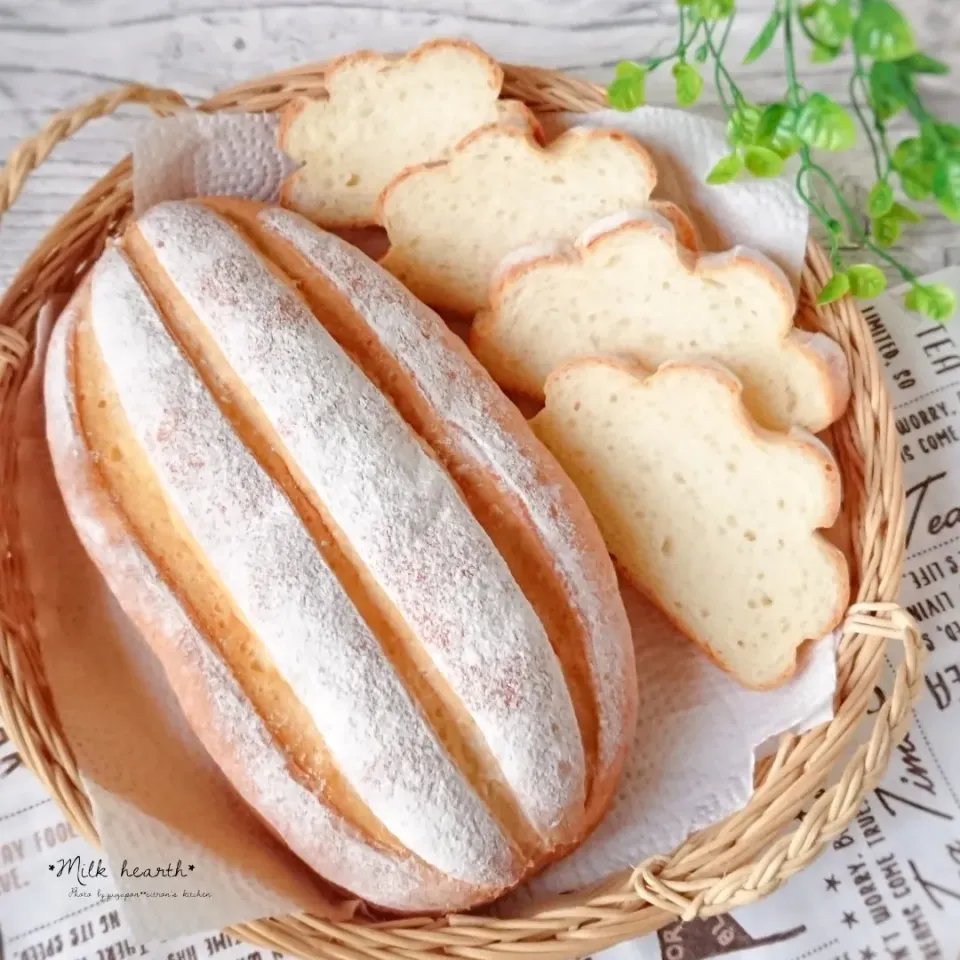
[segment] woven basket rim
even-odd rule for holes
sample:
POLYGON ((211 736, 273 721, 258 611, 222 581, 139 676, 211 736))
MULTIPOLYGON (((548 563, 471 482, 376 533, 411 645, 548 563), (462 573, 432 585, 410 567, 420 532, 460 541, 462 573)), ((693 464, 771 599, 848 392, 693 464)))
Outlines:
MULTIPOLYGON (((839 647, 836 713, 833 722, 799 737, 784 735, 775 754, 758 765, 754 794, 744 810, 691 837, 669 854, 658 855, 588 891, 565 895, 511 920, 479 914, 407 918, 385 922, 361 918, 337 923, 302 914, 239 925, 230 930, 243 939, 302 956, 357 960, 388 956, 410 960, 448 955, 483 960, 519 953, 555 959, 579 956, 652 931, 675 919, 720 913, 766 895, 809 862, 853 817, 864 793, 878 782, 892 749, 904 732, 920 688, 922 649, 913 620, 895 604, 904 552, 904 495, 896 430, 879 360, 862 315, 849 298, 819 309, 813 298, 831 272, 824 252, 811 242, 802 276, 801 307, 805 320, 832 336, 844 350, 851 372, 853 393, 848 411, 831 430, 852 522, 857 584, 839 647), (865 715, 889 640, 902 642, 904 655, 888 697, 872 717, 872 730, 834 783, 827 783, 833 766, 865 715), (802 806, 808 807, 799 827, 794 820, 802 806)), ((0 303, 0 491, 10 491, 15 480, 13 413, 42 304, 52 293, 72 292, 111 236, 129 220, 131 203, 129 156, 107 173, 54 225, 21 268, 0 303)), ((87 797, 46 688, 32 633, 33 613, 17 548, 16 513, 0 510, 0 537, 10 548, 0 552, 0 719, 21 755, 80 832, 93 843, 97 840, 87 797)), ((89 122, 130 103, 144 104, 160 116, 186 107, 186 101, 174 91, 130 85, 60 113, 13 151, 0 178, 0 215, 12 206, 30 173, 44 161, 56 145, 89 122)), ((603 90, 592 83, 547 69, 504 64, 504 95, 524 100, 535 112, 586 111, 604 106, 603 90)), ((323 89, 323 64, 307 64, 231 87, 197 106, 198 110, 275 110, 295 95, 315 95, 323 89)))

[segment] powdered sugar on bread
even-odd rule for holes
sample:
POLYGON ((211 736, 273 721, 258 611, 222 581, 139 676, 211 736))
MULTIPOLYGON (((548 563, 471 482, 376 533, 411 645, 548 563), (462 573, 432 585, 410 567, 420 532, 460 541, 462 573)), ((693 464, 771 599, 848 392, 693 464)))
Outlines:
POLYGON ((404 845, 444 872, 473 883, 499 885, 510 877, 510 848, 484 806, 446 754, 281 491, 264 472, 211 400, 203 383, 169 337, 157 313, 118 252, 109 250, 94 270, 91 292, 91 325, 128 421, 157 475, 165 493, 288 684, 306 708, 336 762, 375 815, 404 845), (426 788, 434 779, 441 789, 426 788))
POLYGON ((363 375, 299 299, 280 283, 226 222, 200 206, 162 205, 148 212, 138 226, 159 261, 267 417, 288 455, 297 464, 362 563, 418 638, 477 725, 526 815, 538 831, 548 836, 569 807, 583 804, 584 760, 576 720, 561 670, 539 621, 498 552, 461 499, 455 486, 376 386, 363 375))
POLYGON ((323 232, 281 210, 264 209, 258 222, 289 242, 337 288, 341 290, 379 340, 410 374, 433 410, 451 428, 452 437, 464 460, 488 467, 517 496, 555 560, 556 567, 586 628, 587 653, 599 714, 599 774, 609 776, 617 769, 624 739, 630 735, 636 691, 623 680, 632 674, 632 650, 613 569, 593 558, 604 548, 587 537, 584 526, 571 522, 572 502, 580 499, 560 470, 547 471, 526 430, 521 430, 521 417, 441 320, 388 275, 335 236, 323 232))
POLYGON ((154 639, 155 649, 183 706, 197 712, 203 720, 194 727, 206 747, 215 755, 242 794, 303 860, 331 881, 394 909, 437 909, 455 901, 468 903, 476 896, 469 886, 447 879, 413 856, 399 856, 370 845, 363 836, 292 775, 288 759, 280 750, 222 659, 200 634, 127 527, 123 515, 99 479, 92 456, 81 433, 71 385, 73 381, 71 348, 78 312, 74 304, 61 316, 50 342, 45 381, 47 429, 59 484, 71 494, 66 499, 69 514, 88 552, 105 575, 112 590, 128 599, 127 609, 143 634, 154 639))
POLYGON ((621 214, 593 225, 562 253, 521 263, 501 274, 491 297, 491 307, 478 315, 470 332, 470 347, 503 387, 540 399, 549 371, 577 357, 605 353, 629 356, 652 368, 670 359, 712 357, 732 369, 744 383, 744 397, 753 415, 763 424, 783 429, 795 423, 817 432, 840 416, 849 395, 848 377, 839 348, 829 349, 823 334, 814 341, 793 328, 795 302, 786 276, 767 258, 741 247, 723 253, 698 256, 678 244, 673 227, 662 217, 642 212, 621 214))
MULTIPOLYGON (((93 557, 166 671, 187 718, 231 782, 288 844, 330 880, 375 903, 404 910, 462 909, 493 898, 574 846, 608 809, 636 717, 636 680, 628 626, 609 557, 584 502, 520 415, 441 321, 368 258, 293 215, 234 197, 160 204, 130 226, 95 266, 73 301, 72 367, 47 370, 72 403, 106 507, 88 510, 76 478, 63 473, 62 490, 93 557), (194 655, 176 618, 143 613, 144 589, 110 556, 117 523, 169 591, 207 651, 194 655), (285 783, 250 782, 265 737, 299 789, 328 813, 332 827, 325 832, 285 783), (315 264, 288 237, 304 239, 315 264)), ((63 437, 51 429, 54 458, 72 462, 63 437)))

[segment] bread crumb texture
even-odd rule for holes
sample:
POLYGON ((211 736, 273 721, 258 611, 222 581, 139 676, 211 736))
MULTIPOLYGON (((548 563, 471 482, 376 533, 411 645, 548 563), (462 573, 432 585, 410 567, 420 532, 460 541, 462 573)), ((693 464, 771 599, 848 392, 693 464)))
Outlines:
POLYGON ((492 125, 475 132, 459 144, 446 162, 411 168, 390 182, 380 199, 380 217, 392 246, 381 262, 426 303, 471 315, 486 304, 497 267, 504 256, 525 245, 558 239, 572 239, 596 219, 629 208, 645 208, 656 182, 656 170, 648 153, 632 139, 616 131, 577 128, 566 132, 544 149, 529 132, 492 125))
POLYGON ((331 64, 326 76, 327 96, 319 99, 299 99, 284 110, 279 135, 281 148, 302 166, 287 180, 282 193, 283 204, 328 227, 374 225, 376 199, 389 180, 409 165, 441 159, 467 134, 485 124, 500 122, 527 130, 540 130, 533 115, 519 101, 498 101, 503 75, 498 63, 471 43, 453 38, 428 41, 399 58, 363 50, 343 57, 331 64))
POLYGON ((816 530, 834 522, 840 503, 839 472, 833 458, 821 445, 796 435, 777 434, 756 428, 743 408, 737 379, 719 368, 686 362, 666 365, 652 375, 623 361, 597 358, 572 362, 552 374, 546 382, 546 407, 534 420, 534 429, 573 477, 594 513, 612 553, 632 581, 718 663, 752 689, 774 686, 793 673, 798 646, 835 628, 846 607, 849 587, 846 560, 816 530))

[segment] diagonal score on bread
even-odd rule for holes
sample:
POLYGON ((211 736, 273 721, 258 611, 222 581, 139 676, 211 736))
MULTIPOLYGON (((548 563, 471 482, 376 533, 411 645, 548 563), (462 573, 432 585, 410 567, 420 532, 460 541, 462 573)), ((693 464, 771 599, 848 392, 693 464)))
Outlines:
POLYGON ((422 299, 434 306, 472 315, 486 304, 492 277, 503 257, 528 244, 572 238, 598 218, 629 208, 646 208, 656 181, 656 169, 645 148, 618 131, 582 128, 570 129, 547 147, 541 147, 531 133, 492 124, 471 134, 458 144, 447 161, 423 164, 402 172, 384 189, 379 201, 379 216, 392 245, 381 263, 422 299))
POLYGON ((538 121, 520 101, 498 101, 503 75, 498 63, 473 44, 456 38, 428 41, 401 57, 390 57, 368 50, 341 57, 329 66, 325 76, 327 96, 321 99, 298 98, 282 110, 278 145, 302 166, 285 181, 280 202, 327 227, 355 227, 375 224, 375 203, 380 192, 390 179, 409 165, 439 159, 472 130, 490 123, 502 123, 528 131, 542 139, 538 121))
POLYGON ((738 379, 717 364, 682 361, 661 366, 655 374, 620 358, 594 357, 573 361, 554 371, 546 381, 546 408, 532 421, 535 431, 572 477, 591 508, 612 554, 631 580, 722 667, 751 688, 769 688, 787 679, 795 669, 797 649, 807 639, 819 638, 835 627, 848 605, 849 581, 844 555, 816 531, 835 522, 841 499, 839 470, 828 450, 804 430, 782 435, 757 427, 743 407, 738 379))
POLYGON ((788 282, 774 265, 760 255, 739 247, 725 253, 695 255, 677 243, 673 226, 650 210, 635 214, 620 214, 600 221, 563 249, 522 259, 500 273, 493 286, 490 308, 478 314, 470 334, 471 349, 504 388, 542 399, 546 376, 556 367, 579 356, 607 353, 629 356, 650 367, 683 357, 711 357, 731 369, 744 384, 744 399, 754 417, 763 425, 779 428, 797 424, 816 433, 840 417, 851 391, 845 359, 839 347, 824 334, 812 334, 793 327, 795 302, 788 282))

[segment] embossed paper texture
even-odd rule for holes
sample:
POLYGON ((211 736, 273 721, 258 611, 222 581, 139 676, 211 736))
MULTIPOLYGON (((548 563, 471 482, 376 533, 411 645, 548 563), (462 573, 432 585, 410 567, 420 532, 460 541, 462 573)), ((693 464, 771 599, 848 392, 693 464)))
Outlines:
POLYGON ((761 180, 747 176, 722 186, 709 186, 704 179, 717 161, 729 152, 723 124, 688 111, 645 105, 628 113, 611 110, 562 114, 558 120, 563 125, 612 128, 630 133, 651 152, 658 168, 658 184, 653 196, 679 204, 694 219, 705 251, 717 252, 741 245, 755 250, 779 265, 797 291, 805 256, 809 224, 808 209, 798 196, 791 179, 785 176, 761 180))
POLYGON ((835 681, 835 639, 833 635, 803 649, 799 670, 788 683, 774 691, 758 692, 744 689, 684 638, 653 605, 622 581, 621 586, 633 632, 639 682, 639 716, 631 752, 610 812, 580 848, 527 885, 515 898, 519 905, 545 893, 560 893, 594 883, 619 870, 630 868, 649 856, 670 851, 694 831, 715 823, 744 806, 752 791, 754 762, 758 749, 783 731, 801 732, 832 718, 835 681))

